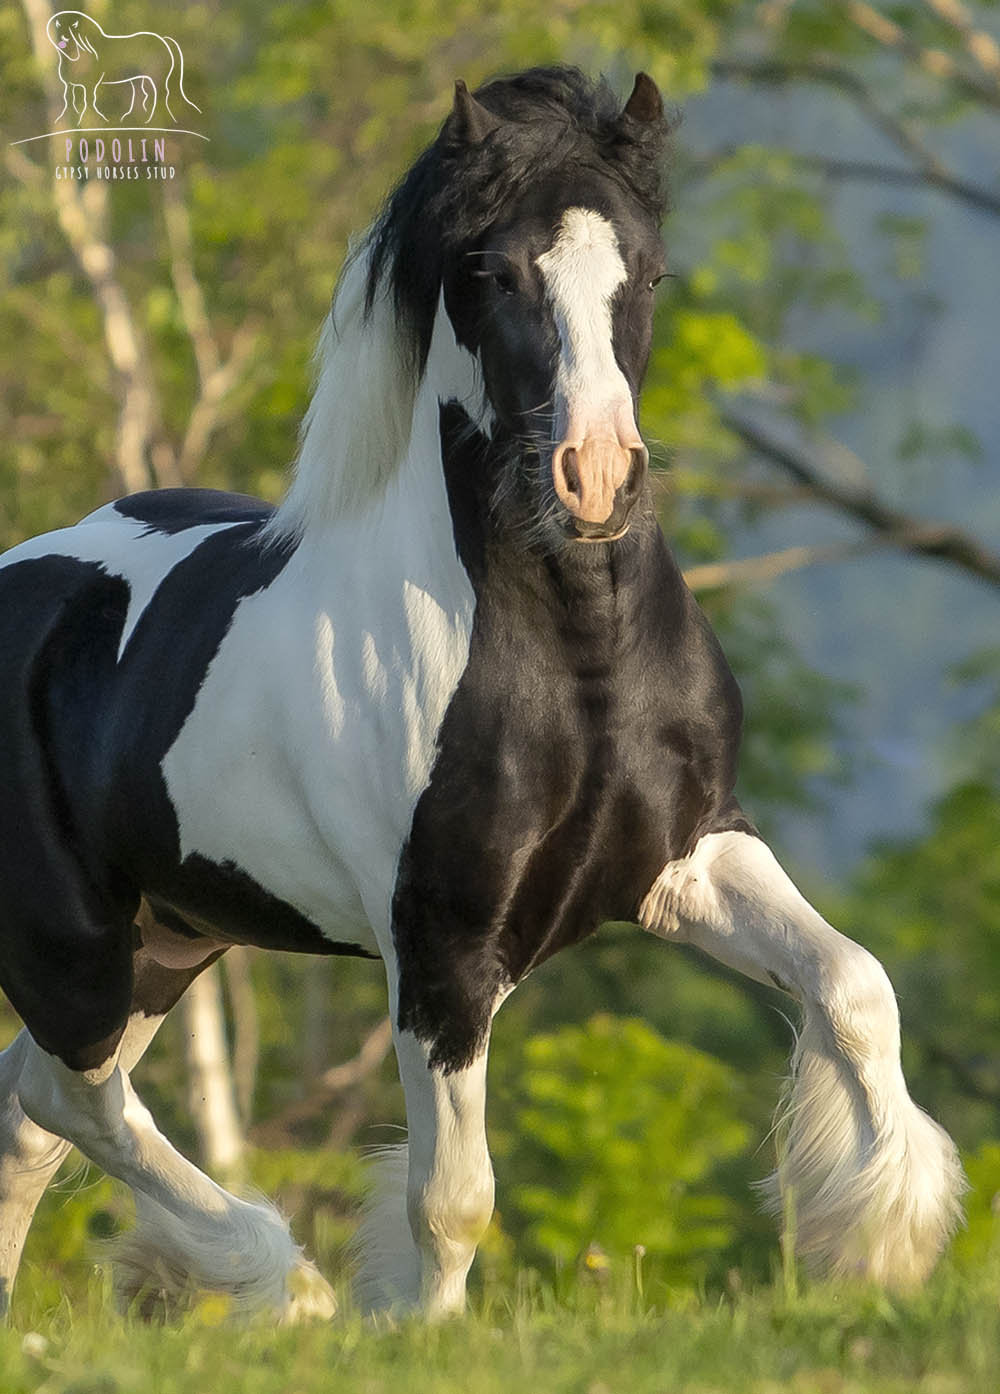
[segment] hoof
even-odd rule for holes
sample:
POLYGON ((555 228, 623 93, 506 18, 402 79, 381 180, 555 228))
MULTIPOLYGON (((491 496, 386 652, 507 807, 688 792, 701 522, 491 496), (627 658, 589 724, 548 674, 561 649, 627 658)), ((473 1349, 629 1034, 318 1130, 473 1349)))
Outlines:
POLYGON ((287 1300, 281 1319, 283 1324, 297 1324, 312 1320, 328 1320, 334 1316, 337 1310, 336 1296, 331 1286, 310 1261, 300 1257, 289 1272, 286 1282, 287 1300))

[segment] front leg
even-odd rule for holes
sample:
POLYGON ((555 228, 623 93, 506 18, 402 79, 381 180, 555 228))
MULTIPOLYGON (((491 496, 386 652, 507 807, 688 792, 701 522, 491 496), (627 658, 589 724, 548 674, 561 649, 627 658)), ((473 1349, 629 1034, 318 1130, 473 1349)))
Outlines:
POLYGON ((427 993, 417 1024, 406 1005, 421 995, 421 983, 405 984, 402 995, 397 991, 395 967, 390 963, 389 973, 394 1042, 406 1104, 409 1145, 384 1149, 375 1159, 375 1193, 359 1231, 360 1266, 355 1288, 363 1311, 420 1308, 431 1320, 464 1311, 466 1277, 494 1209, 494 1179, 485 1130, 486 1071, 489 1028, 493 1012, 505 993, 498 993, 488 1002, 470 999, 459 990, 456 972, 445 1015, 434 1030, 433 1005, 441 1006, 440 976, 433 994, 427 993), (467 1048, 455 1054, 457 1040, 465 1040, 467 1048), (442 1058, 442 1041, 448 1042, 447 1058, 442 1058))
POLYGON ((494 1179, 485 1130, 486 1046, 467 1066, 451 1070, 432 1063, 432 1048, 408 1031, 397 1035, 396 1047, 406 1099, 409 1134, 409 1164, 407 1188, 407 1212, 411 1231, 421 1257, 421 1307, 431 1319, 464 1310, 466 1279, 479 1242, 491 1219, 494 1203, 494 1179))
POLYGON ((959 1200, 966 1183, 950 1136, 910 1100, 901 1069, 898 1009, 891 984, 881 964, 862 947, 834 930, 803 898, 762 841, 746 832, 727 831, 703 836, 688 857, 666 864, 639 912, 644 927, 664 937, 689 942, 743 974, 791 993, 805 1009, 782 1119, 779 1168, 766 1186, 772 1212, 793 1215, 798 1252, 823 1272, 864 1276, 893 1286, 919 1281, 929 1272, 962 1215, 959 1200))

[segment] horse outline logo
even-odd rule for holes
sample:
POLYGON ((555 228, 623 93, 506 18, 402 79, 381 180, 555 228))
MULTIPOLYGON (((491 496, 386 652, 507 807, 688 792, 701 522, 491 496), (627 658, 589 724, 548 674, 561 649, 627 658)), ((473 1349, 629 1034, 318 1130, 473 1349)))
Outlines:
POLYGON ((53 15, 46 28, 47 37, 59 55, 58 75, 64 90, 64 105, 56 120, 61 120, 68 110, 71 98, 78 125, 83 121, 88 105, 102 121, 109 121, 96 102, 99 87, 130 86, 132 101, 120 120, 126 122, 135 108, 137 97, 141 91, 145 125, 150 127, 161 99, 172 122, 178 120, 170 104, 170 79, 177 68, 177 92, 187 105, 200 113, 201 109, 187 96, 183 86, 184 55, 176 39, 150 31, 139 31, 129 34, 107 34, 96 20, 80 11, 64 10, 53 15))

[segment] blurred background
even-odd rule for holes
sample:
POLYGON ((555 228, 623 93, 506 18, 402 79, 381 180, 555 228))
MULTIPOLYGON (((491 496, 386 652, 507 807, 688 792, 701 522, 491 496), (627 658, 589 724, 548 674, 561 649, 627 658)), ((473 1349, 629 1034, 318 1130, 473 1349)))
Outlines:
MULTIPOLYGON (((453 84, 555 60, 605 74, 625 98, 637 68, 651 72, 677 110, 666 243, 674 278, 663 284, 642 419, 656 464, 660 518, 742 682, 748 717, 740 796, 786 865, 827 916, 885 960, 899 994, 911 1091, 960 1141, 973 1187, 955 1262, 978 1264, 993 1245, 993 1197, 1000 1189, 1000 206, 1000 6, 959 0, 763 0, 491 0, 355 0, 157 5, 151 0, 89 0, 87 11, 109 33, 167 29, 182 45, 189 135, 167 134, 168 179, 100 179, 64 178, 65 138, 32 138, 76 123, 62 107, 45 0, 14 0, 0 11, 2 178, 0 193, 0 546, 73 521, 105 500, 138 488, 194 483, 278 497, 295 453, 313 346, 346 247, 448 112, 453 84)), ((490 1121, 499 1209, 478 1265, 479 1283, 506 1284, 524 1264, 557 1281, 642 1261, 652 1282, 677 1291, 767 1279, 778 1252, 773 1227, 756 1214, 751 1184, 771 1170, 770 1119, 792 1042, 788 1000, 624 926, 614 926, 535 973, 498 1016, 491 1059, 490 1121)), ((234 951, 202 980, 164 1027, 135 1078, 163 1129, 217 1174, 275 1193, 326 1272, 341 1271, 361 1189, 363 1149, 399 1138, 404 1113, 389 1048, 380 965, 234 951)), ((128 1223, 124 1197, 102 1177, 72 1165, 48 1196, 27 1248, 28 1282, 54 1302, 80 1280, 89 1241, 128 1223)), ((0 1044, 18 1028, 4 1003, 0 1044)))

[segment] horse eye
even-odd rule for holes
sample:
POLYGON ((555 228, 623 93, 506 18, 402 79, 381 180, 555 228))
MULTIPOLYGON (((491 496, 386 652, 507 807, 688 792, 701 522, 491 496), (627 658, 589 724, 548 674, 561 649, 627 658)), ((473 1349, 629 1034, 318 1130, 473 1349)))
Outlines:
POLYGON ((516 283, 514 277, 509 271, 503 270, 499 270, 492 273, 492 279, 497 290, 502 294, 506 296, 510 296, 516 293, 516 283))
POLYGON ((669 273, 664 272, 651 279, 647 284, 647 288, 651 291, 655 289, 668 275, 669 273))
POLYGON ((471 273, 475 278, 489 281, 502 294, 506 296, 514 295, 518 289, 515 277, 509 269, 476 269, 471 273))

